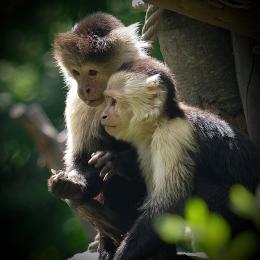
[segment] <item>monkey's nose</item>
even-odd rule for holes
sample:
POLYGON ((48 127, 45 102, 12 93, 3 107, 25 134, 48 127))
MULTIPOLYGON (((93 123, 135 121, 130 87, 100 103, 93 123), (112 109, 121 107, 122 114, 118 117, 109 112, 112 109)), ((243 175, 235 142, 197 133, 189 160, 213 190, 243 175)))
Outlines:
POLYGON ((78 92, 77 90, 78 94, 78 96, 82 99, 84 100, 85 99, 90 95, 91 89, 89 88, 78 88, 78 92))
POLYGON ((107 116, 106 114, 102 114, 101 117, 102 120, 104 120, 108 117, 107 116))

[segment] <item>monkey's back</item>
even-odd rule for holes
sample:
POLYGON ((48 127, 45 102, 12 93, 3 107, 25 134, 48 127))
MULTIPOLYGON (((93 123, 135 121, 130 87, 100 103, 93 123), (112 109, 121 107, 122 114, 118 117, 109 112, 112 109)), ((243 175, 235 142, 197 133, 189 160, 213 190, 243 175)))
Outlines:
POLYGON ((230 221, 234 233, 244 229, 251 225, 246 221, 242 220, 230 211, 229 192, 230 188, 235 184, 241 184, 254 193, 260 182, 260 153, 256 146, 243 134, 218 117, 212 114, 196 108, 187 108, 185 112, 186 117, 192 125, 194 129, 199 148, 198 154, 194 155, 196 166, 193 181, 193 188, 192 195, 199 196, 203 198, 207 203, 210 210, 220 213, 230 221))

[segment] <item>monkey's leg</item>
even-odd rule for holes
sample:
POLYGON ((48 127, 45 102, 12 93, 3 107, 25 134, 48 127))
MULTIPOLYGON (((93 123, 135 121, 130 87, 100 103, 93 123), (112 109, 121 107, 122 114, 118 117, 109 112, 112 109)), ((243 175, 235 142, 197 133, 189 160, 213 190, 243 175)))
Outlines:
POLYGON ((119 215, 118 215, 114 212, 110 210, 106 207, 102 205, 98 202, 92 199, 83 204, 76 203, 70 200, 66 200, 67 203, 75 209, 77 213, 83 220, 87 220, 94 224, 98 229, 99 229, 100 233, 107 235, 115 241, 115 243, 119 243, 122 239, 122 234, 120 226, 120 222, 122 222, 119 215))
POLYGON ((149 259, 174 259, 177 257, 176 250, 176 245, 169 245, 162 242, 153 230, 152 226, 152 222, 150 218, 147 214, 143 214, 137 221, 133 228, 129 232, 117 250, 115 255, 114 260, 126 260, 149 259))
POLYGON ((116 245, 115 245, 114 241, 107 236, 101 235, 100 238, 99 256, 99 260, 112 260, 116 249, 116 245))

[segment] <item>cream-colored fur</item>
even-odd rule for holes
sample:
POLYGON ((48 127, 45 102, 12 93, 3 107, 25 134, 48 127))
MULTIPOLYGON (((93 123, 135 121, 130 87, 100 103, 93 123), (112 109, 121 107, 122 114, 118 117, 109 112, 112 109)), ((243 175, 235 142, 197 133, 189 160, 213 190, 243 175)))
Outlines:
POLYGON ((118 47, 119 53, 117 54, 117 58, 124 57, 124 62, 130 61, 134 59, 132 58, 137 56, 141 58, 146 56, 147 55, 147 51, 150 47, 150 43, 147 42, 142 40, 138 33, 140 24, 139 23, 135 23, 125 27, 120 27, 116 29, 112 30, 109 36, 110 37, 116 40, 114 41, 118 43, 118 47))
POLYGON ((95 150, 99 148, 96 145, 96 139, 100 139, 99 126, 100 115, 104 107, 103 104, 97 107, 92 107, 88 106, 78 97, 77 92, 77 86, 71 86, 69 91, 67 95, 66 104, 65 114, 65 118, 67 130, 67 149, 65 155, 65 162, 67 166, 73 160, 73 155, 78 153, 84 150, 95 150))
MULTIPOLYGON (((126 102, 131 105, 131 109, 134 115, 129 123, 129 128, 135 128, 135 123, 142 121, 143 123, 150 122, 155 122, 162 112, 166 96, 166 92, 164 88, 160 86, 160 79, 159 75, 154 75, 148 78, 146 74, 129 72, 122 71, 114 74, 111 76, 108 82, 107 90, 113 89, 117 98, 122 99, 126 99, 126 102)), ((128 132, 133 134, 136 132, 130 130, 128 132)), ((133 142, 137 141, 135 136, 134 140, 130 140, 133 142)))
MULTIPOLYGON (((113 74, 108 83, 107 92, 113 93, 114 97, 125 101, 133 112, 131 117, 125 126, 125 130, 116 134, 116 138, 128 141, 134 145, 137 149, 140 164, 148 191, 148 198, 142 209, 151 209, 154 214, 160 213, 160 209, 167 209, 180 199, 185 197, 189 191, 195 164, 190 154, 197 151, 197 147, 193 129, 189 121, 185 118, 180 118, 170 119, 164 115, 164 105, 166 97, 165 86, 161 85, 159 74, 149 77, 145 74, 126 72, 126 71, 113 74)), ((119 117, 122 112, 119 111, 119 117)))
MULTIPOLYGON (((70 68, 65 67, 61 60, 58 59, 58 64, 63 75, 65 82, 68 87, 67 97, 66 101, 65 118, 67 130, 67 148, 64 159, 67 166, 72 162, 74 155, 84 150, 90 151, 100 149, 97 145, 96 139, 101 138, 99 133, 100 115, 104 108, 104 103, 96 107, 91 107, 86 104, 78 97, 77 90, 77 82, 72 77, 69 71, 70 68)), ((120 43, 117 49, 117 53, 114 58, 105 65, 99 65, 107 67, 108 73, 112 73, 125 62, 126 62, 146 56, 145 48, 149 47, 149 44, 141 40, 138 34, 138 24, 134 24, 129 26, 116 29, 110 33, 110 37, 116 38, 119 43, 120 43)), ((73 66, 73 61, 71 63, 73 66)))
POLYGON ((152 209, 157 213, 156 210, 160 211, 160 208, 167 209, 177 201, 185 197, 189 191, 189 188, 191 183, 193 170, 195 165, 193 160, 190 156, 190 152, 196 152, 196 143, 193 130, 190 124, 186 119, 177 118, 172 120, 164 119, 159 123, 152 136, 150 145, 147 146, 147 150, 137 147, 145 179, 150 179, 147 183, 149 194, 148 200, 144 206, 144 209, 148 207, 152 209), (143 168, 146 165, 151 165, 152 169, 152 172, 143 168), (150 160, 148 163, 146 154, 151 154, 150 160))

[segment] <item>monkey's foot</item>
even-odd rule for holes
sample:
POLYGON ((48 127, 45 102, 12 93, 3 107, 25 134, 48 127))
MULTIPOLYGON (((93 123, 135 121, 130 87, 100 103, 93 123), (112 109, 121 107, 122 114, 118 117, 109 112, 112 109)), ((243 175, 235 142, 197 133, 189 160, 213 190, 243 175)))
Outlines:
POLYGON ((86 182, 83 176, 72 171, 68 173, 63 171, 58 171, 58 172, 50 177, 48 181, 48 190, 55 196, 59 198, 65 199, 69 199, 74 201, 78 201, 82 200, 85 196, 87 187, 86 186, 86 182))

